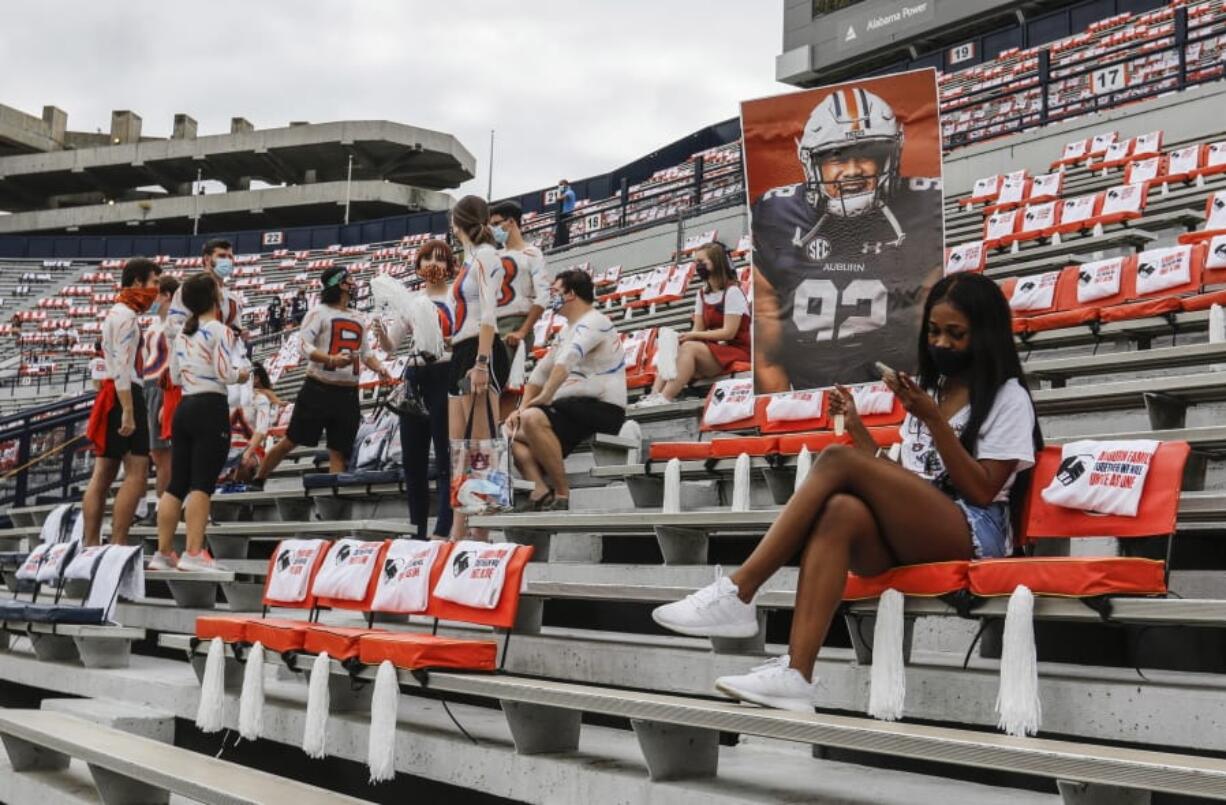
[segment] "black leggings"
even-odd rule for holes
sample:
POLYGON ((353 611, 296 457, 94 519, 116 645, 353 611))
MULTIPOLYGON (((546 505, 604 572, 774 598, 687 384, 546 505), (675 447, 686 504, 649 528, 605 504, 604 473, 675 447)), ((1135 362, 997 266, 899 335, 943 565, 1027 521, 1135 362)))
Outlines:
POLYGON ((416 527, 416 539, 427 539, 427 523, 430 510, 429 499, 429 456, 431 442, 434 447, 438 503, 435 535, 445 537, 449 535, 452 523, 452 510, 450 504, 450 462, 448 420, 448 390, 450 383, 450 362, 443 362, 420 367, 410 367, 406 370, 405 381, 411 384, 425 403, 430 413, 429 420, 402 415, 400 431, 410 519, 416 527))
POLYGON ((215 393, 184 395, 175 413, 172 425, 171 454, 171 478, 167 488, 169 493, 182 500, 192 491, 200 491, 212 496, 218 478, 227 458, 230 445, 229 408, 226 395, 215 393))

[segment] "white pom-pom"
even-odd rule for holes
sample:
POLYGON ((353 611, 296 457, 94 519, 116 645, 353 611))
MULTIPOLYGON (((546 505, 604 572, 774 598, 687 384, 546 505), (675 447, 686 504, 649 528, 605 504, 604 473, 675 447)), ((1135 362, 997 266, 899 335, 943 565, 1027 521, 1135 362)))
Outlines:
POLYGON ((368 766, 372 783, 390 780, 395 776, 395 746, 399 690, 396 670, 390 661, 384 660, 378 668, 371 704, 371 715, 368 742, 368 766))
POLYGON ((408 297, 406 318, 413 334, 413 342, 415 350, 421 353, 439 357, 444 353, 445 347, 437 310, 433 302, 422 292, 408 297))
POLYGON ((878 604, 873 639, 868 714, 875 718, 892 722, 903 716, 906 687, 906 673, 903 648, 904 636, 904 596, 896 590, 888 588, 881 596, 878 604))
POLYGON ((330 677, 330 659, 327 652, 321 652, 315 659, 311 668, 302 747, 307 756, 318 759, 326 756, 326 733, 330 707, 329 681, 330 677))
POLYGON ((1205 179, 1203 174, 1198 174, 1195 183, 1195 187, 1199 188, 1203 188, 1205 185, 1205 179))
POLYGON ((1012 242, 1010 249, 1010 254, 1015 254, 1019 253, 1020 249, 1020 242, 1016 240, 1012 242))
POLYGON ((656 345, 656 352, 652 363, 656 367, 658 377, 666 381, 671 381, 677 377, 677 359, 679 348, 679 337, 676 331, 669 327, 660 327, 657 332, 656 345))
POLYGON ((734 468, 733 481, 733 489, 731 511, 750 511, 751 471, 751 459, 749 455, 741 452, 736 460, 734 468))
POLYGON ((1000 683, 996 707, 999 717, 998 726, 1010 735, 1019 736, 1037 734, 1041 720, 1041 704, 1038 688, 1037 657, 1033 624, 1034 596, 1027 587, 1019 585, 1012 594, 1007 607, 1000 664, 1000 683))
POLYGON ((664 484, 662 508, 663 513, 676 513, 681 511, 681 468, 679 459, 673 458, 668 461, 664 475, 664 484))
POLYGON ((216 637, 211 640, 206 660, 195 724, 204 733, 215 733, 223 728, 225 647, 221 638, 216 637))
POLYGON ((514 356, 512 360, 506 385, 506 390, 514 392, 521 392, 525 383, 526 346, 522 339, 518 344, 514 356))
POLYGON ((626 464, 639 464, 642 460, 642 451, 641 447, 643 439, 641 427, 637 421, 632 419, 626 419, 618 434, 620 438, 632 440, 637 446, 628 450, 626 456, 626 464))
MULTIPOLYGON (((1208 335, 1210 343, 1226 343, 1226 311, 1221 304, 1215 304, 1211 306, 1209 314, 1208 335)), ((1214 364, 1212 368, 1216 371, 1223 371, 1226 365, 1222 364, 1214 364)))
POLYGON ((797 458, 796 469, 796 473, 793 493, 797 492, 806 480, 812 465, 812 455, 807 446, 803 446, 797 458))
POLYGON ((1062 238, 1060 232, 1053 232, 1051 239, 1051 245, 1062 245, 1062 238))
POLYGON ((1104 232, 1104 228, 1101 222, 1095 224, 1092 230, 1092 236, 1097 238, 1102 236, 1104 232))
POLYGON ((264 652, 262 644, 257 641, 251 648, 246 660, 239 710, 239 733, 245 740, 256 740, 262 734, 264 701, 264 652))

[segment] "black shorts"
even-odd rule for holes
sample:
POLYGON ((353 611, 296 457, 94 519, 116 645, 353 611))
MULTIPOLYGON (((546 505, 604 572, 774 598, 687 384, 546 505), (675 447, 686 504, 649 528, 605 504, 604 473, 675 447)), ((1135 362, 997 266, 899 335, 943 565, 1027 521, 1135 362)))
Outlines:
POLYGON ((555 435, 561 444, 563 457, 568 456, 575 447, 596 433, 618 434, 625 420, 625 409, 613 404, 587 397, 571 397, 553 401, 551 405, 538 406, 545 414, 555 435))
POLYGON ((191 491, 199 491, 211 496, 215 490, 216 483, 228 456, 231 436, 227 396, 218 393, 184 395, 176 409, 172 422, 171 455, 171 477, 166 491, 182 501, 191 491))
POLYGON ((121 404, 117 398, 108 415, 106 435, 106 449, 102 456, 111 459, 121 459, 126 455, 149 456, 150 438, 147 407, 142 387, 133 384, 131 388, 135 429, 131 435, 125 437, 119 434, 123 411, 121 404))
MULTIPOLYGON (((459 385, 476 363, 476 359, 479 341, 478 337, 472 337, 454 345, 451 363, 450 383, 448 391, 451 396, 464 396, 459 385)), ((491 360, 492 366, 491 385, 496 385, 500 390, 505 388, 510 373, 510 359, 501 338, 496 336, 491 348, 491 360)))
POLYGON ((296 400, 285 436, 295 445, 316 447, 322 432, 327 431, 326 447, 348 458, 352 451, 360 422, 360 408, 357 386, 330 385, 309 377, 304 382, 296 400))

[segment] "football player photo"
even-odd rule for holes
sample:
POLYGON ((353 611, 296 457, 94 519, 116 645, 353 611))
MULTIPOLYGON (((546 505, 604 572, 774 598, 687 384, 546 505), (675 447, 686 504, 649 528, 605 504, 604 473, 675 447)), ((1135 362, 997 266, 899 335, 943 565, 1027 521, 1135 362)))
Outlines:
POLYGON ((904 371, 913 372, 923 301, 928 289, 940 278, 943 262, 943 208, 939 127, 935 72, 922 70, 742 103, 742 120, 753 249, 753 368, 757 395, 878 380, 874 365, 878 361, 904 371))

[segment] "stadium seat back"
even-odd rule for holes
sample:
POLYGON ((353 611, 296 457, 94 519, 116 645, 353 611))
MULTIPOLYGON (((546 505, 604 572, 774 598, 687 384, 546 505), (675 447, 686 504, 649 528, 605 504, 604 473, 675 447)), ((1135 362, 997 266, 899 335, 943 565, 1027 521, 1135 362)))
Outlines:
MULTIPOLYGON (((356 580, 361 583, 361 597, 331 597, 316 594, 316 605, 320 607, 356 611, 370 611, 379 577, 383 565, 383 561, 392 540, 384 540, 378 543, 362 542, 362 548, 375 548, 368 556, 359 569, 356 580)), ((344 546, 339 541, 332 546, 321 567, 326 567, 329 563, 338 561, 338 555, 344 546)), ((317 570, 315 588, 322 574, 317 570)))
POLYGON ((729 431, 742 431, 758 427, 759 423, 757 402, 755 397, 752 378, 725 378, 712 384, 708 392, 700 425, 700 432, 729 431))
MULTIPOLYGON (((494 628, 509 629, 515 624, 523 586, 523 570, 535 551, 531 545, 520 545, 515 547, 513 556, 508 560, 498 605, 491 609, 484 609, 442 599, 432 593, 426 614, 441 620, 456 621, 489 626, 494 628)), ((441 569, 437 577, 432 572, 432 591, 436 589, 438 577, 447 572, 458 558, 458 552, 454 549, 435 563, 441 569)))
POLYGON ((297 609, 313 609, 317 603, 311 592, 315 578, 328 552, 329 543, 325 540, 309 540, 297 541, 287 540, 281 542, 270 558, 262 598, 263 606, 297 609), (269 590, 280 565, 281 572, 294 572, 294 568, 300 568, 307 576, 306 588, 307 593, 301 601, 290 601, 276 598, 269 590), (304 543, 293 549, 293 556, 289 553, 287 543, 299 542, 304 543))
POLYGON ((1186 441, 1161 442, 1151 462, 1136 516, 1099 515, 1047 503, 1042 496, 1042 490, 1048 486, 1059 471, 1062 460, 1061 447, 1048 445, 1038 456, 1032 477, 1024 515, 1024 542, 1053 538, 1110 537, 1129 538, 1167 536, 1174 534, 1184 468, 1191 449, 1186 441))

